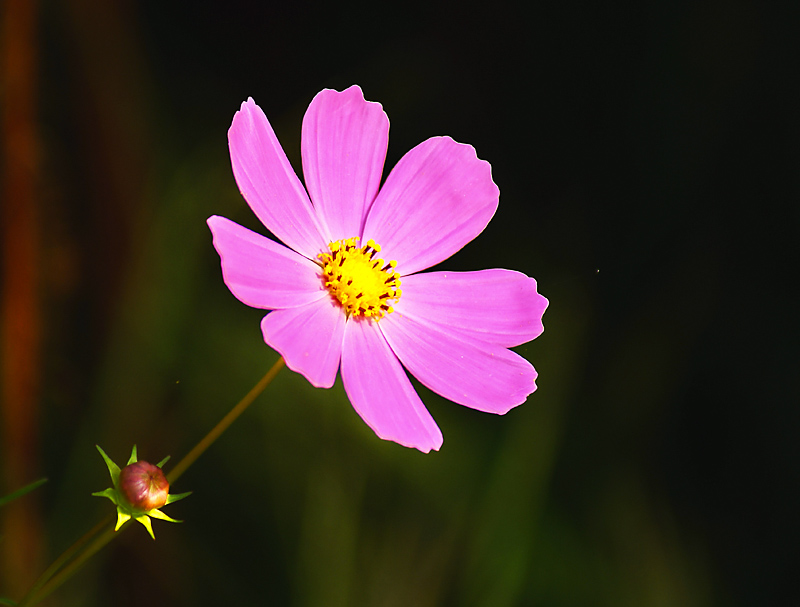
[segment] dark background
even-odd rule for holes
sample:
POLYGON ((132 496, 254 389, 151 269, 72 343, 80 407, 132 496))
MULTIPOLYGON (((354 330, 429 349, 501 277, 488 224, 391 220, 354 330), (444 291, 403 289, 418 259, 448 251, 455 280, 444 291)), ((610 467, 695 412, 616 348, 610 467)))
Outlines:
MULTIPOLYGON (((39 1, 32 31, 33 117, 30 125, 38 150, 35 178, 35 317, 40 347, 28 370, 35 380, 25 457, 32 478, 49 477, 49 484, 24 499, 35 574, 111 508, 89 494, 110 485, 95 443, 122 465, 135 442, 143 459, 181 458, 256 381, 278 356, 262 343, 260 313, 237 302, 224 287, 205 218, 217 213, 259 230, 231 176, 226 136, 233 114, 249 95, 263 108, 298 171, 301 115, 318 90, 360 84, 367 99, 381 102, 391 121, 387 172, 410 147, 431 136, 445 134, 475 147, 501 189, 500 210, 482 236, 442 266, 460 270, 507 267, 532 275, 550 301, 542 337, 517 349, 537 367, 539 391, 503 418, 472 412, 419 389, 446 438, 441 452, 425 455, 377 439, 352 411, 340 386, 316 391, 301 377, 287 371, 174 487, 194 496, 164 510, 185 524, 154 523, 155 543, 139 528, 126 531, 51 599, 51 605, 196 605, 739 606, 788 605, 797 594, 798 520, 798 243, 800 215, 797 7, 751 1, 567 3, 456 3, 192 2, 39 1)), ((19 550, 5 535, 5 588, 20 587, 19 550)), ((13 415, 5 415, 6 437, 13 433, 13 415)), ((3 161, 13 164, 15 147, 7 146, 3 161)), ((6 478, 0 496, 16 488, 6 478)))

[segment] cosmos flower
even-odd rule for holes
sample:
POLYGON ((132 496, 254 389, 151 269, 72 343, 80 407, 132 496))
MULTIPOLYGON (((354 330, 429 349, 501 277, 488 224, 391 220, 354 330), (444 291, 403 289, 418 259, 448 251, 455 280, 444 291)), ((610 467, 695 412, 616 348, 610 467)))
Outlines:
POLYGON ((405 154, 380 187, 388 140, 389 121, 380 104, 366 101, 358 85, 341 92, 323 89, 312 101, 303 119, 301 148, 305 188, 293 170, 264 112, 249 98, 236 113, 228 134, 233 172, 240 191, 256 216, 286 247, 218 215, 208 218, 215 247, 220 256, 224 281, 234 295, 248 306, 271 310, 260 322, 265 342, 281 354, 289 368, 303 375, 316 387, 331 387, 340 368, 345 390, 355 410, 379 437, 427 452, 442 446, 442 434, 408 379, 404 367, 425 386, 452 401, 482 411, 501 414, 524 402, 535 389, 536 372, 529 362, 508 348, 530 341, 543 332, 542 317, 548 301, 537 292, 535 279, 502 268, 471 272, 420 272, 450 257, 482 232, 497 209, 499 194, 488 163, 477 158, 475 149, 446 137, 431 137, 405 154))
POLYGON ((134 445, 127 465, 121 469, 112 461, 100 447, 96 445, 108 468, 112 481, 113 487, 92 494, 93 496, 108 497, 117 507, 117 520, 115 532, 130 519, 134 519, 145 527, 151 537, 155 539, 151 524, 150 517, 172 522, 181 522, 166 515, 160 511, 161 507, 187 497, 191 492, 180 494, 170 494, 168 482, 161 469, 169 457, 154 465, 142 460, 138 460, 136 446, 134 445))

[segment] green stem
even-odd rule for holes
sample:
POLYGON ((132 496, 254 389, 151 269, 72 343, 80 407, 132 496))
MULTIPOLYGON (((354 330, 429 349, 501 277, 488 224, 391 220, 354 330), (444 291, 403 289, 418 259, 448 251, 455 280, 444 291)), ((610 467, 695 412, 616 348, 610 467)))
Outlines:
MULTIPOLYGON (((35 595, 30 594, 18 606, 23 607, 36 604, 48 596, 83 566, 87 560, 118 535, 111 527, 107 527, 105 531, 99 536, 94 539, 82 552, 41 587, 35 595)), ((120 528, 121 531, 126 525, 120 528)))
POLYGON ((113 514, 109 514, 89 531, 76 541, 59 556, 43 573, 37 580, 31 589, 18 605, 21 607, 31 604, 30 601, 39 591, 63 566, 67 562, 90 540, 100 531, 114 520, 113 514))
MULTIPOLYGON (((40 577, 31 589, 19 603, 19 607, 26 607, 34 605, 50 594, 68 579, 93 555, 118 535, 113 529, 109 528, 87 545, 97 533, 112 522, 113 517, 109 515, 66 550, 40 577)), ((175 467, 167 475, 170 484, 174 483, 219 437, 252 403, 266 388, 285 364, 284 359, 280 357, 265 375, 175 467)), ((126 528, 127 523, 119 529, 126 528)))
POLYGON ((285 364, 284 360, 281 356, 266 374, 234 408, 184 457, 167 475, 167 479, 171 484, 177 480, 236 419, 240 416, 271 382, 285 364))

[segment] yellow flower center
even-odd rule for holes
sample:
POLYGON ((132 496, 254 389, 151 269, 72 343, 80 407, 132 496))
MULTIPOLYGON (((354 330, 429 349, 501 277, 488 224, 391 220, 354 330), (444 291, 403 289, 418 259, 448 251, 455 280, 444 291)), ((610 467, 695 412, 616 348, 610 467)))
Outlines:
POLYGON ((362 316, 378 320, 385 315, 394 311, 391 302, 395 303, 401 297, 400 274, 394 270, 398 262, 394 260, 387 262, 375 256, 382 248, 371 239, 365 245, 359 248, 360 237, 355 237, 329 243, 330 253, 319 253, 323 281, 330 294, 339 302, 348 316, 362 316))

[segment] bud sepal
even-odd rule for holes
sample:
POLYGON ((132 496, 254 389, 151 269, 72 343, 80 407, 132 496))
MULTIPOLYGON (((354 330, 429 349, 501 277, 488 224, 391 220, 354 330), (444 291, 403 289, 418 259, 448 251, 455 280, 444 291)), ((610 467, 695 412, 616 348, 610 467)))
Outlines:
POLYGON ((169 484, 160 468, 169 460, 169 456, 154 466, 145 461, 139 461, 137 457, 137 446, 133 446, 131 455, 126 466, 122 469, 110 459, 100 447, 96 445, 108 468, 114 486, 100 492, 91 493, 94 496, 105 497, 111 500, 117 507, 117 518, 115 532, 130 519, 134 519, 143 525, 154 540, 155 538, 152 528, 150 517, 175 523, 183 522, 172 518, 160 511, 161 507, 187 497, 191 492, 179 494, 168 494, 169 484))

